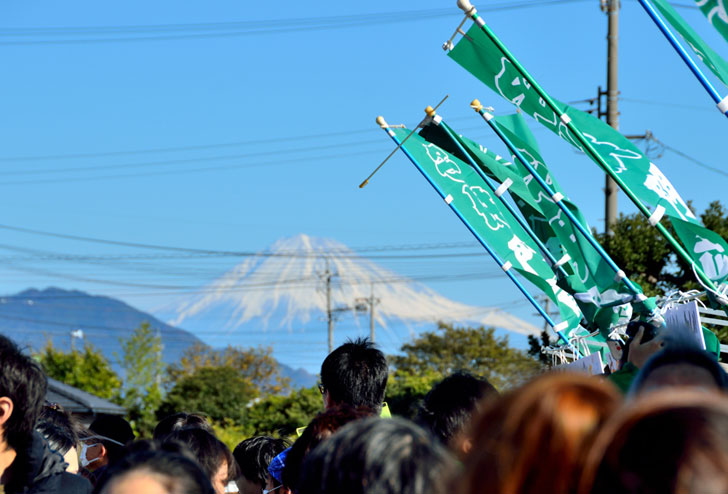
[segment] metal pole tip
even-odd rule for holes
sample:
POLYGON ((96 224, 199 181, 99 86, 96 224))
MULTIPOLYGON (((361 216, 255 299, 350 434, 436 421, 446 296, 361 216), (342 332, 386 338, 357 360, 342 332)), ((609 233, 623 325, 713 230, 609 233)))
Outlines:
POLYGON ((378 116, 376 119, 376 123, 383 129, 388 127, 388 126, 383 116, 378 116))
POLYGON ((436 113, 432 106, 430 106, 428 105, 424 110, 428 117, 434 117, 436 113))
POLYGON ((367 180, 363 181, 359 186, 360 189, 365 187, 369 182, 368 178, 367 180))
POLYGON ((469 15, 474 8, 474 7, 470 2, 469 0, 457 0, 457 6, 467 14, 469 15))
POLYGON ((478 112, 483 109, 483 105, 481 103, 478 99, 474 99, 470 104, 471 108, 478 112))

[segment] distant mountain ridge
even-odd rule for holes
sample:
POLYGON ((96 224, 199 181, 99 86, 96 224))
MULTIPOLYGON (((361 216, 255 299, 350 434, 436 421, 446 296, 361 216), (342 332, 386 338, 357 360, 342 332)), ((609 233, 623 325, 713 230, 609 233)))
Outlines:
MULTIPOLYGON (((0 297, 0 333, 7 335, 22 346, 28 347, 35 351, 40 350, 50 338, 56 348, 67 350, 71 348, 71 332, 82 331, 83 339, 99 349, 110 362, 115 362, 114 352, 119 353, 119 340, 127 337, 144 322, 150 323, 151 328, 159 331, 163 345, 162 357, 166 364, 178 361, 187 347, 203 342, 192 333, 168 324, 119 300, 104 296, 91 295, 84 292, 51 287, 43 290, 29 289, 16 294, 0 297)), ((284 377, 290 377, 294 387, 313 386, 317 378, 300 369, 295 369, 280 363, 281 373, 284 377)), ((73 344, 79 349, 85 342, 79 338, 74 338, 73 344)))

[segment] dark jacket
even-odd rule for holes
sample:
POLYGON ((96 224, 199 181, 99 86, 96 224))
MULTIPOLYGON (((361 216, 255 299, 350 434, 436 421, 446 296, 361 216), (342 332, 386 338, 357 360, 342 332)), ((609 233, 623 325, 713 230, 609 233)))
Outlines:
POLYGON ((28 445, 16 451, 17 456, 9 468, 10 472, 10 481, 5 487, 5 494, 87 494, 91 492, 91 486, 88 481, 65 471, 66 464, 60 454, 50 449, 42 436, 35 431, 28 445))

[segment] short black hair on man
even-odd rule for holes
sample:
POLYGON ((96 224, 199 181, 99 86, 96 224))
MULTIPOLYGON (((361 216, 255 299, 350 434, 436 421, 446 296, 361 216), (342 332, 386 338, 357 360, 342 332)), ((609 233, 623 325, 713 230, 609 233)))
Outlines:
POLYGON ((321 370, 321 382, 324 389, 335 404, 370 407, 379 412, 384 399, 388 375, 388 368, 385 356, 367 337, 348 341, 331 352, 322 363, 321 370))
POLYGON ((448 491, 450 476, 454 467, 454 461, 445 447, 426 431, 413 423, 401 418, 382 419, 374 417, 347 424, 328 439, 319 444, 305 459, 298 494, 444 494, 448 491))
POLYGON ((260 484, 264 488, 266 484, 268 473, 268 467, 273 458, 289 447, 290 443, 284 439, 267 436, 256 436, 247 439, 239 443, 233 451, 233 455, 238 465, 240 473, 250 482, 260 484))
POLYGON ((475 376, 464 371, 459 371, 438 382, 426 395, 418 412, 417 422, 424 427, 429 430, 445 444, 449 443, 453 437, 463 430, 476 410, 479 402, 487 396, 498 394, 496 389, 486 380, 475 376))
POLYGON ((13 411, 3 428, 3 438, 12 448, 20 448, 29 441, 42 408, 47 390, 47 379, 39 364, 26 355, 22 353, 17 345, 7 337, 0 335, 0 397, 6 397, 13 401, 13 411))

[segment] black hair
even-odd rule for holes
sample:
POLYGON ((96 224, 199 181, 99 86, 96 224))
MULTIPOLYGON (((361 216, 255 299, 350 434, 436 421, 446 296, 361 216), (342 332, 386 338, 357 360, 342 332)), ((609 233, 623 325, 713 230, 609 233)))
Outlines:
POLYGON ((347 423, 376 415, 375 411, 368 407, 360 407, 356 408, 345 405, 335 407, 320 413, 312 420, 292 446, 285 459, 285 464, 282 474, 282 483, 287 487, 295 492, 297 490, 301 475, 301 469, 306 455, 323 441, 328 438, 347 423))
POLYGON ((701 349, 695 345, 684 342, 677 344, 674 343, 669 345, 664 349, 650 358, 637 375, 630 389, 630 394, 635 394, 639 392, 649 379, 651 374, 656 370, 662 367, 672 365, 683 364, 701 368, 709 372, 715 382, 716 388, 724 391, 728 390, 728 376, 712 355, 706 351, 701 349))
POLYGON ((50 448, 64 455, 72 448, 78 446, 79 440, 78 431, 81 425, 60 405, 46 401, 42 409, 36 428, 45 438, 49 444, 50 448))
POLYGON ((94 490, 94 494, 105 494, 111 491, 115 482, 127 475, 135 472, 140 473, 146 473, 155 477, 165 488, 167 492, 177 494, 216 494, 208 477, 197 462, 182 451, 175 451, 166 446, 150 441, 142 441, 131 445, 127 448, 130 452, 106 470, 100 479, 94 490))
POLYGON ((124 445, 134 441, 135 437, 132 427, 126 420, 119 416, 113 415, 100 414, 91 424, 88 429, 104 446, 107 452, 107 456, 110 463, 114 462, 122 456, 124 451, 124 445))
POLYGON ((453 465, 453 460, 444 446, 427 432, 409 421, 396 417, 391 419, 369 418, 348 424, 309 453, 304 462, 298 494, 426 494, 445 494, 453 465))
POLYGON ((26 355, 22 353, 17 345, 7 337, 0 335, 0 397, 8 397, 13 403, 13 409, 11 415, 5 423, 3 429, 3 439, 12 447, 17 449, 28 443, 30 439, 41 410, 47 390, 47 379, 39 364, 26 355))
POLYGON ((180 443, 188 448, 210 479, 213 479, 222 464, 223 461, 227 463, 228 470, 227 479, 230 480, 237 477, 237 466, 228 447, 213 434, 203 429, 191 427, 189 428, 177 430, 166 436, 163 443, 180 443))
POLYGON ((417 416, 417 422, 422 426, 430 431, 445 444, 449 443, 453 437, 463 430, 476 410, 478 404, 484 397, 498 394, 493 385, 486 380, 475 376, 464 371, 459 371, 447 377, 435 385, 424 398, 417 416))
POLYGON ((41 433, 46 440, 50 449, 63 455, 65 455, 69 450, 77 445, 76 441, 77 437, 73 432, 46 421, 39 421, 36 426, 36 430, 41 433))
POLYGON ((166 436, 175 431, 185 428, 200 428, 214 434, 214 430, 205 416, 200 414, 183 412, 179 412, 168 416, 164 418, 158 423, 153 432, 153 438, 157 440, 163 440, 166 436))
POLYGON ((324 391, 329 393, 330 399, 336 404, 355 406, 366 406, 374 409, 378 412, 381 408, 384 399, 388 375, 388 368, 386 359, 383 353, 375 347, 373 343, 366 338, 360 338, 348 341, 336 349, 326 357, 321 367, 321 381, 324 391))
POLYGON ((238 466, 240 474, 244 476, 248 481, 255 483, 260 484, 261 488, 265 487, 268 474, 268 467, 273 458, 289 447, 290 443, 284 439, 267 436, 255 436, 240 442, 235 448, 232 454, 238 466))

